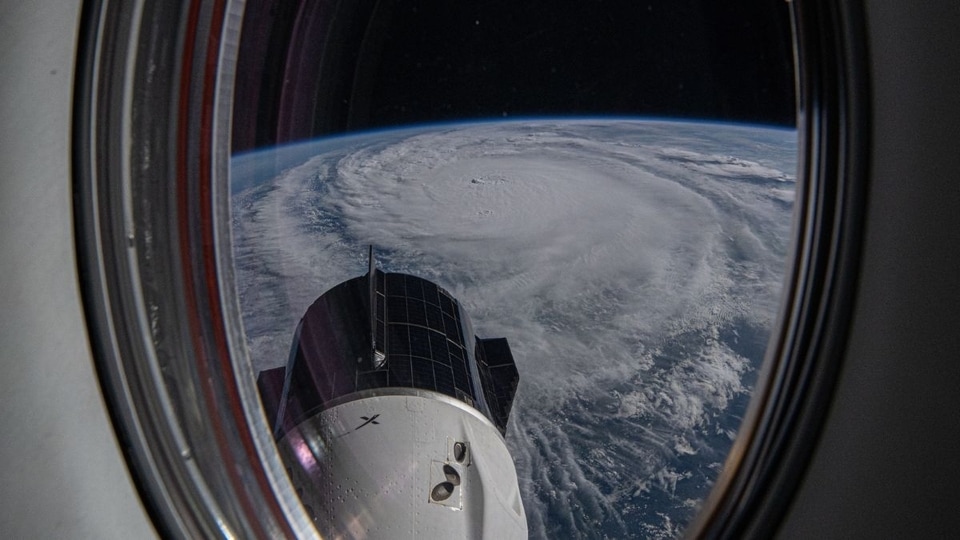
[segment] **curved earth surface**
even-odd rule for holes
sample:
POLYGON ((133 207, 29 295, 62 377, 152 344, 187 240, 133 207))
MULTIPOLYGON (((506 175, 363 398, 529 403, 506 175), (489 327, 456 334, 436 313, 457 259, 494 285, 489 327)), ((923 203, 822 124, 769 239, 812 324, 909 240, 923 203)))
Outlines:
POLYGON ((691 520, 719 473, 748 402, 776 314, 790 230, 796 155, 796 131, 751 126, 627 119, 550 119, 437 125, 326 139, 232 158, 232 216, 237 280, 250 354, 256 371, 284 364, 296 324, 308 306, 326 289, 366 271, 366 245, 375 244, 381 269, 416 274, 446 287, 464 304, 480 337, 508 337, 521 377, 506 440, 516 464, 531 538, 676 537, 691 520))

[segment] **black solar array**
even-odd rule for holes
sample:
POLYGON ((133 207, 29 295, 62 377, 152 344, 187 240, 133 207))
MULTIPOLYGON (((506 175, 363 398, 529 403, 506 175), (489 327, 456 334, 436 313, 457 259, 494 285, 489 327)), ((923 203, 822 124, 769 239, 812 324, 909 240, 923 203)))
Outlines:
POLYGON ((290 362, 286 369, 291 371, 290 388, 285 396, 275 396, 286 370, 263 371, 258 382, 272 422, 276 420, 281 404, 286 408, 275 433, 278 437, 307 417, 321 410, 333 400, 362 390, 393 387, 415 388, 436 391, 475 406, 485 403, 491 420, 504 432, 518 377, 506 340, 481 340, 465 335, 459 304, 448 292, 429 281, 410 275, 375 271, 375 303, 369 301, 371 287, 366 275, 343 283, 324 293, 305 313, 294 341, 290 362), (477 379, 471 374, 470 364, 475 354, 478 360, 477 379), (371 348, 371 335, 375 342, 371 348))
POLYGON ((385 355, 386 323, 387 314, 386 313, 387 303, 383 293, 385 277, 384 273, 375 270, 376 288, 375 286, 376 296, 375 308, 376 312, 375 321, 376 326, 375 331, 375 349, 385 355))
MULTIPOLYGON (((382 295, 386 303, 386 354, 387 386, 402 386, 433 390, 459 399, 468 398, 468 403, 474 403, 475 391, 469 373, 458 304, 446 291, 429 281, 410 275, 394 273, 383 274, 386 278, 378 281, 378 296, 382 295)), ((360 378, 366 377, 367 373, 359 373, 360 378)))
POLYGON ((506 338, 481 339, 476 338, 476 357, 485 397, 495 424, 505 430, 515 393, 519 380, 519 375, 506 338))

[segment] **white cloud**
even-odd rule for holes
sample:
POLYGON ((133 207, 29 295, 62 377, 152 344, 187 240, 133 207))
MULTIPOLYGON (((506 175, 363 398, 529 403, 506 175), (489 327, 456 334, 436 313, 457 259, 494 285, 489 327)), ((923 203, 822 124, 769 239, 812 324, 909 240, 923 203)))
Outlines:
MULTIPOLYGON (((677 470, 676 458, 702 459, 704 472, 723 457, 707 446, 711 434, 736 429, 720 415, 748 390, 742 381, 758 361, 737 351, 735 327, 768 329, 775 316, 793 192, 790 133, 708 125, 628 122, 488 123, 358 138, 352 147, 322 154, 260 186, 234 196, 234 214, 238 277, 251 351, 257 370, 284 363, 293 327, 308 305, 327 288, 365 271, 365 244, 376 244, 389 270, 415 272, 448 288, 464 303, 480 335, 509 338, 522 378, 507 440, 518 466, 532 536, 549 536, 560 515, 568 526, 625 527, 625 515, 640 511, 623 505, 637 494, 673 496, 694 472, 677 470)), ((675 531, 681 526, 667 516, 658 530, 675 531)), ((690 511, 686 492, 676 506, 690 511)))

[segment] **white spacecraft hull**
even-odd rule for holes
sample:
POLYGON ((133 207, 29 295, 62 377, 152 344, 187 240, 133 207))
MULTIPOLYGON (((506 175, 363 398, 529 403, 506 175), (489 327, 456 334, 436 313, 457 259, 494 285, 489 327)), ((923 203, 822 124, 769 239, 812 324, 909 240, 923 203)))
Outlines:
POLYGON ((313 515, 319 530, 340 538, 526 538, 527 526, 514 465, 501 434, 489 420, 474 409, 457 400, 435 392, 412 389, 391 389, 369 392, 316 414, 286 434, 279 443, 287 463, 300 463, 290 469, 291 477, 309 514, 313 515), (326 486, 328 490, 318 490, 315 486, 326 486))

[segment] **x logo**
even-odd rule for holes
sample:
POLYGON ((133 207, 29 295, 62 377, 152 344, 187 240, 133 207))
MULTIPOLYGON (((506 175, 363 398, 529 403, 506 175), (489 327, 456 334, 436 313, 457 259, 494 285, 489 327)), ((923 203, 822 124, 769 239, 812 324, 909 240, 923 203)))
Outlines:
POLYGON ((354 430, 355 431, 369 424, 379 425, 379 422, 375 420, 379 417, 379 414, 376 414, 371 417, 361 416, 361 419, 365 421, 354 430))

